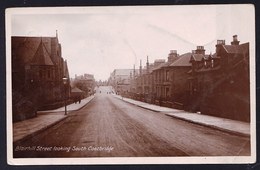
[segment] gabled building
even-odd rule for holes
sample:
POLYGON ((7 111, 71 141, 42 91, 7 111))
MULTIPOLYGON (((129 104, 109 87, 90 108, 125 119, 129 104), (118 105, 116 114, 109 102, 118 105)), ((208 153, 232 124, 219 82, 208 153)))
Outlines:
POLYGON ((170 54, 169 55, 167 62, 164 63, 158 67, 153 70, 154 84, 153 82, 154 89, 155 103, 159 105, 170 107, 175 107, 182 108, 185 102, 186 102, 187 85, 187 73, 190 69, 191 68, 191 64, 189 62, 189 58, 190 60, 191 53, 187 53, 182 55, 178 55, 176 50, 172 50, 170 54), (178 103, 178 107, 176 104, 174 103, 178 103))
POLYGON ((13 36, 11 40, 12 54, 12 85, 13 107, 13 120, 16 121, 25 119, 31 117, 35 116, 37 110, 46 108, 48 105, 52 105, 52 107, 55 107, 55 104, 60 105, 60 104, 64 97, 64 87, 63 83, 62 78, 65 77, 69 78, 69 76, 67 64, 64 60, 61 55, 61 44, 59 43, 57 33, 55 37, 31 37, 13 36))
POLYGON ((202 57, 197 55, 191 55, 192 70, 188 73, 190 74, 189 85, 190 85, 189 92, 189 109, 192 111, 199 111, 203 114, 208 114, 216 116, 245 121, 250 121, 250 117, 249 76, 249 43, 240 44, 235 34, 230 45, 226 45, 224 40, 218 40, 216 46, 216 54, 212 55, 203 55, 202 57))
POLYGON ((154 66, 152 70, 152 84, 153 94, 154 98, 160 98, 162 96, 161 94, 162 90, 161 87, 162 75, 164 75, 160 72, 163 72, 159 69, 164 66, 166 62, 165 59, 156 59, 154 62, 154 66))
POLYGON ((168 56, 168 60, 164 64, 157 68, 153 70, 155 76, 155 80, 156 98, 161 98, 165 100, 169 100, 171 96, 171 91, 170 93, 171 85, 171 72, 169 66, 177 60, 179 59, 179 55, 177 54, 177 50, 171 50, 168 56))
POLYGON ((179 58, 170 65, 168 66, 170 78, 169 76, 170 86, 170 88, 166 90, 169 94, 170 92, 170 99, 167 99, 174 103, 175 106, 179 108, 183 108, 187 104, 188 82, 188 76, 187 72, 191 69, 190 56, 191 58, 192 53, 187 53, 180 55, 179 58))

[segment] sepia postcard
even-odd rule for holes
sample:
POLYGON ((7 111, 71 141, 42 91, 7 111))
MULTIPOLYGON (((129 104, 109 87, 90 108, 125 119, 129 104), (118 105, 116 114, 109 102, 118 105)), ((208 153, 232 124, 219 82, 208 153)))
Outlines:
POLYGON ((6 9, 6 31, 7 143, 7 160, 9 165, 62 165, 85 164, 231 164, 253 163, 256 161, 255 60, 255 12, 254 5, 248 4, 228 5, 185 5, 139 6, 52 7, 12 8, 6 9))

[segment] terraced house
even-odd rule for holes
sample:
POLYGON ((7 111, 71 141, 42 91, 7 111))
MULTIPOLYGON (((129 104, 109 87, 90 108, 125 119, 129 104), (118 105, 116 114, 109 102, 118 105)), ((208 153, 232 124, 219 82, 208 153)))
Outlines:
POLYGON ((192 69, 189 73, 190 75, 189 81, 190 85, 189 94, 190 101, 189 106, 192 111, 199 111, 203 114, 207 114, 244 121, 250 121, 250 104, 249 59, 249 43, 240 44, 237 38, 237 35, 233 35, 233 40, 230 45, 226 45, 224 40, 218 40, 216 46, 216 53, 213 55, 194 55, 191 57, 192 69))
POLYGON ((181 55, 177 54, 177 50, 171 50, 166 63, 164 59, 158 59, 150 65, 147 58, 146 67, 142 67, 141 61, 140 63, 139 74, 134 73, 131 80, 131 84, 129 96, 135 99, 154 104, 181 109, 193 112, 198 112, 205 114, 245 121, 249 121, 250 116, 249 75, 249 43, 239 44, 237 35, 233 35, 233 40, 230 45, 226 45, 224 40, 218 40, 216 46, 216 52, 213 54, 205 54, 204 46, 197 46, 196 50, 181 55))

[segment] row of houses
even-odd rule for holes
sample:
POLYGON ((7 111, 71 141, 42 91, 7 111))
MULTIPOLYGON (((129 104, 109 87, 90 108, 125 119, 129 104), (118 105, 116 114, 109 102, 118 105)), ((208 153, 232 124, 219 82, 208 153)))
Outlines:
POLYGON ((63 105, 64 97, 68 97, 70 93, 70 81, 69 72, 66 60, 63 59, 62 54, 62 49, 58 39, 57 31, 55 37, 38 37, 16 36, 11 36, 12 78, 12 99, 13 121, 17 121, 36 116, 37 110, 52 109, 63 105), (64 86, 63 78, 67 78, 67 82, 64 86))
POLYGON ((249 62, 249 43, 240 44, 235 34, 231 43, 227 45, 224 40, 217 40, 216 46, 216 50, 214 54, 206 54, 203 46, 198 46, 194 51, 179 55, 176 50, 171 50, 167 60, 163 59, 154 60, 154 63, 149 63, 148 56, 145 67, 142 66, 142 60, 138 69, 132 69, 124 70, 125 74, 129 72, 128 76, 120 76, 120 70, 115 70, 111 75, 109 81, 116 91, 123 96, 146 102, 164 106, 187 110, 188 111, 228 118, 245 121, 250 121, 250 115, 249 62))

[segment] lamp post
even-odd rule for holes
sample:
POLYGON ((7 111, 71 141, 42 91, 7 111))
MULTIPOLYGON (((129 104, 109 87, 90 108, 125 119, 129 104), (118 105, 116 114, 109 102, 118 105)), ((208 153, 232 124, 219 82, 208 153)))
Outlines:
POLYGON ((66 104, 67 97, 66 99, 67 93, 67 89, 66 85, 67 87, 67 82, 68 78, 67 77, 63 77, 64 91, 64 96, 65 110, 65 115, 67 115, 67 102, 66 104))

